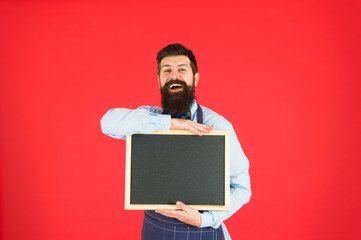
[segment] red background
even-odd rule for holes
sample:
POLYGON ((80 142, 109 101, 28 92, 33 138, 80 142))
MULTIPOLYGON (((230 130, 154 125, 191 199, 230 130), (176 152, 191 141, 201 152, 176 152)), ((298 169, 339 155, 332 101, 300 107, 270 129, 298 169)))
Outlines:
POLYGON ((198 2, 184 1, 1 1, 0 6, 0 96, 1 218, 2 240, 140 239, 143 211, 124 211, 124 174, 125 142, 107 137, 100 132, 100 119, 107 110, 114 107, 134 108, 140 105, 160 105, 155 58, 157 51, 169 43, 180 42, 193 50, 199 63, 200 81, 196 91, 199 103, 216 111, 232 122, 249 161, 253 195, 251 201, 226 222, 233 239, 360 239, 361 210, 360 169, 361 118, 360 109, 361 4, 359 0, 301 1, 244 1, 198 2))

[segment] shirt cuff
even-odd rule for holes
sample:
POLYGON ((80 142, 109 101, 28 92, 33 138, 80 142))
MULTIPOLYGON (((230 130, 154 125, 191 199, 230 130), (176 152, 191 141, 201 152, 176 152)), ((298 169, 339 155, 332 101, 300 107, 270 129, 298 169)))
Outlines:
POLYGON ((212 214, 209 212, 203 212, 201 215, 202 222, 200 227, 212 227, 214 224, 214 220, 212 214))
POLYGON ((158 121, 157 130, 170 130, 171 126, 171 117, 172 116, 168 115, 159 114, 158 117, 158 121))

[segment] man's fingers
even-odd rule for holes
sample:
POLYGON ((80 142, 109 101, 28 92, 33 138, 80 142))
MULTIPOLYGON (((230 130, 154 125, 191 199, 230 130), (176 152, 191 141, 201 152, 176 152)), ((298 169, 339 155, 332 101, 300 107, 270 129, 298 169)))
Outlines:
POLYGON ((177 207, 178 207, 182 210, 188 213, 190 209, 188 206, 183 203, 179 201, 176 203, 177 207))
POLYGON ((184 212, 179 210, 171 210, 163 209, 161 210, 156 210, 157 213, 160 213, 168 217, 177 218, 183 217, 184 216, 184 212))
POLYGON ((203 132, 204 133, 209 133, 214 128, 206 125, 197 123, 190 120, 178 119, 172 119, 171 122, 171 129, 179 129, 188 130, 193 132, 201 136, 203 132))
POLYGON ((201 226, 202 221, 201 216, 198 210, 194 209, 179 201, 176 204, 179 209, 175 210, 170 210, 164 209, 156 210, 156 212, 172 218, 176 218, 181 221, 197 227, 201 226))
POLYGON ((212 131, 213 127, 210 127, 205 125, 192 122, 192 123, 189 127, 191 128, 187 129, 201 136, 203 132, 204 133, 208 133, 212 131))
POLYGON ((199 130, 196 126, 190 126, 190 128, 188 130, 193 132, 200 136, 202 136, 202 132, 200 131, 199 130))
POLYGON ((213 128, 213 127, 206 126, 206 125, 199 124, 195 126, 199 127, 197 128, 203 132, 207 132, 207 133, 211 131, 213 128))
POLYGON ((176 217, 180 217, 184 216, 184 213, 189 213, 189 210, 192 209, 183 203, 179 201, 178 200, 176 204, 179 209, 175 210, 173 209, 164 209, 156 210, 156 212, 169 216, 176 217))
POLYGON ((213 128, 213 127, 202 124, 198 124, 199 126, 207 130, 212 130, 213 128))

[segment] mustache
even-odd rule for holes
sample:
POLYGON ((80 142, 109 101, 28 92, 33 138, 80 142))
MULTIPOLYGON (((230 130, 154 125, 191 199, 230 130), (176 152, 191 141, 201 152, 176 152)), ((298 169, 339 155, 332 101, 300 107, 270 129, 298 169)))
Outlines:
POLYGON ((187 87, 186 83, 183 81, 179 79, 174 79, 176 80, 171 80, 164 85, 163 88, 167 89, 171 86, 170 85, 174 84, 178 84, 182 86, 183 88, 187 87))

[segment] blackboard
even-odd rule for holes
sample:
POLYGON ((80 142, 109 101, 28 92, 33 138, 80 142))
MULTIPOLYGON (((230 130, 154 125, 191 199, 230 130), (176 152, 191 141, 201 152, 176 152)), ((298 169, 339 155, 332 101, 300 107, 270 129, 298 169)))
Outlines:
POLYGON ((199 210, 229 210, 229 132, 214 130, 210 133, 199 136, 188 131, 178 130, 169 130, 167 131, 157 131, 151 134, 135 134, 131 136, 127 136, 126 151, 126 178, 125 209, 176 209, 175 201, 181 201, 190 206, 199 210))

